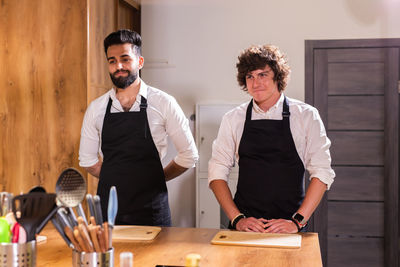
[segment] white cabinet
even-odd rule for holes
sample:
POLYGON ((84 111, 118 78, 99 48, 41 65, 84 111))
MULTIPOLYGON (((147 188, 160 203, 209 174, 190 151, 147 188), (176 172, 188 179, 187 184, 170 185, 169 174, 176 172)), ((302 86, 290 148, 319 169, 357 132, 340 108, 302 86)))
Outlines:
MULTIPOLYGON (((199 173, 203 174, 207 176, 208 168, 208 162, 211 156, 212 146, 213 141, 216 139, 222 118, 224 114, 238 105, 239 104, 199 104, 196 108, 196 141, 199 151, 199 156, 198 169, 199 173)), ((237 167, 232 168, 232 172, 237 172, 237 167)))
POLYGON ((207 228, 219 228, 220 208, 219 204, 216 199, 212 191, 208 186, 208 180, 209 179, 205 178, 198 179, 198 184, 197 193, 199 198, 197 214, 198 216, 198 227, 207 228))
MULTIPOLYGON (((239 105, 240 104, 198 104, 196 107, 196 143, 199 150, 199 159, 196 170, 196 227, 209 228, 224 228, 225 221, 227 220, 220 217, 224 217, 219 205, 212 191, 208 186, 208 162, 211 157, 212 147, 213 142, 217 136, 222 117, 228 111, 239 105)), ((237 181, 238 169, 236 165, 231 171, 228 184, 233 194, 235 193, 237 181)))

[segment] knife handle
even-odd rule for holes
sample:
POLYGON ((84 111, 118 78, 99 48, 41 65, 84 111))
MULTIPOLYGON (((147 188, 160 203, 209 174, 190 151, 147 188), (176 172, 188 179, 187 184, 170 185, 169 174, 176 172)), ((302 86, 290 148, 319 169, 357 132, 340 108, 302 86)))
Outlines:
POLYGON ((75 237, 73 232, 72 229, 67 226, 64 227, 64 232, 65 234, 73 245, 75 250, 79 251, 77 252, 82 252, 82 249, 75 237))
POLYGON ((93 242, 92 244, 90 237, 86 228, 86 227, 83 226, 83 224, 79 224, 81 225, 78 225, 78 228, 83 240, 84 241, 87 248, 88 248, 89 252, 94 252, 93 246, 93 242))
POLYGON ((78 229, 78 227, 75 227, 74 231, 73 229, 74 236, 79 244, 79 245, 82 249, 85 252, 89 252, 89 249, 87 248, 85 243, 78 229))
POLYGON ((100 226, 96 226, 96 230, 99 242, 100 248, 101 248, 101 252, 104 253, 107 251, 104 235, 104 231, 100 226))
POLYGON ((105 237, 105 241, 106 249, 107 250, 111 247, 109 239, 109 227, 108 222, 104 222, 103 225, 104 233, 105 237))
POLYGON ((90 225, 88 226, 90 235, 94 246, 95 252, 101 252, 101 249, 99 244, 97 235, 96 230, 96 226, 90 225))
POLYGON ((86 228, 88 225, 85 221, 83 217, 79 216, 77 218, 78 225, 81 224, 83 224, 86 228))
POLYGON ((92 216, 90 218, 90 223, 95 226, 97 225, 96 222, 95 218, 92 216))

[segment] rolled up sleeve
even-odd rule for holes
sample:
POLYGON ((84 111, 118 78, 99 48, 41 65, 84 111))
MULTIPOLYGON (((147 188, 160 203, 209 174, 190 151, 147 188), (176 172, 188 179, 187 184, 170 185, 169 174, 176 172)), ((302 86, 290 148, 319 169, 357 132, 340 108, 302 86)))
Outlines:
POLYGON ((90 167, 96 164, 99 160, 98 155, 99 157, 99 147, 100 143, 99 132, 96 128, 95 121, 95 116, 92 105, 90 105, 87 110, 85 114, 81 130, 81 135, 79 153, 79 166, 84 167, 90 167))
POLYGON ((189 122, 182 110, 174 98, 171 97, 171 101, 169 103, 167 107, 166 114, 166 130, 169 136, 177 151, 177 154, 174 159, 175 163, 185 168, 190 168, 194 167, 198 159, 198 152, 192 133, 190 129, 189 122))
POLYGON ((228 178, 230 171, 234 164, 235 159, 236 147, 236 143, 232 129, 232 127, 229 121, 229 117, 224 114, 216 140, 214 140, 212 147, 212 155, 208 165, 208 181, 209 185, 213 180, 223 180, 228 181, 228 178))
POLYGON ((334 180, 335 173, 331 167, 331 159, 330 150, 331 142, 326 134, 325 128, 317 110, 315 109, 309 122, 306 128, 307 130, 305 161, 306 168, 310 175, 310 179, 313 178, 317 178, 327 185, 327 189, 329 190, 334 180))

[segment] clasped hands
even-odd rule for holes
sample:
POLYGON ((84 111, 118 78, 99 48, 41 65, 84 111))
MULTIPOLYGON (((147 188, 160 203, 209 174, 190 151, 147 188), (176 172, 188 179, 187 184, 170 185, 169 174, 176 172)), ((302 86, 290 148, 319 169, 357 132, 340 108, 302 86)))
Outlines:
POLYGON ((292 220, 280 219, 272 219, 268 220, 263 218, 258 219, 253 217, 244 218, 240 219, 236 225, 236 229, 240 231, 252 232, 271 233, 298 233, 298 228, 292 220))

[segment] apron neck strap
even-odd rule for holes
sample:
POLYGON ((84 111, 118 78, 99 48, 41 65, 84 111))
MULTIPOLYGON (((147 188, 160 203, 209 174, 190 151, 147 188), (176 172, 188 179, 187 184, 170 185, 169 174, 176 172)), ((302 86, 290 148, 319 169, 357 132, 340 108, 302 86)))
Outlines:
POLYGON ((253 102, 254 100, 252 99, 249 104, 246 112, 246 120, 250 121, 251 120, 252 112, 253 102))
MULTIPOLYGON (((288 119, 290 116, 289 107, 286 96, 284 96, 283 107, 282 116, 283 120, 288 120, 288 119)), ((252 112, 253 103, 254 99, 252 99, 249 104, 247 108, 246 115, 246 120, 251 120, 252 112)))
POLYGON ((141 96, 140 110, 142 111, 142 109, 146 109, 148 105, 147 103, 147 99, 145 97, 141 96))
POLYGON ((112 103, 112 100, 110 96, 106 110, 106 114, 109 114, 110 112, 111 107, 112 103))
POLYGON ((282 116, 284 120, 289 118, 290 114, 289 109, 289 105, 288 105, 286 96, 284 96, 283 107, 282 116))

